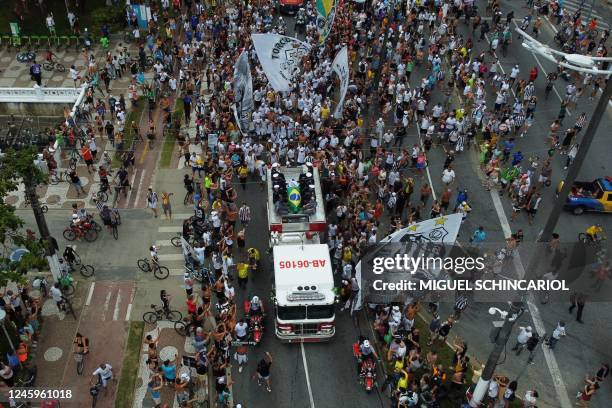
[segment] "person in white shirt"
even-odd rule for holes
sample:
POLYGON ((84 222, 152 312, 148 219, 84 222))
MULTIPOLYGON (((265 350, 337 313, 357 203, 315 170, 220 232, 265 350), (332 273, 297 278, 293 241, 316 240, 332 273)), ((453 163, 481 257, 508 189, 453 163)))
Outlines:
POLYGON ((102 363, 91 375, 95 377, 99 376, 101 382, 103 387, 106 388, 109 380, 113 379, 113 375, 112 366, 109 364, 102 363))
POLYGON ((532 332, 532 328, 529 326, 525 327, 519 327, 520 332, 519 333, 517 337, 517 341, 515 346, 511 350, 516 351, 516 355, 519 355, 528 342, 529 338, 531 338, 533 334, 532 332))
POLYGON ((566 336, 565 323, 564 321, 559 321, 557 326, 552 333, 552 334, 549 338, 547 343, 546 343, 549 347, 551 349, 555 349, 554 348, 556 344, 562 336, 566 336))
POLYGON ((454 181, 456 176, 454 171, 450 165, 445 169, 444 169, 442 174, 442 178, 443 184, 444 182, 446 186, 450 186, 453 182, 454 181))

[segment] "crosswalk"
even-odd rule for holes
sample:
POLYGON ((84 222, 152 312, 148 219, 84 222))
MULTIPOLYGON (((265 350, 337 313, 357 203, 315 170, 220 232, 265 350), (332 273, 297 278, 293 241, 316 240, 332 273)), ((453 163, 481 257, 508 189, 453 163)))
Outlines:
MULTIPOLYGON (((606 18, 597 13, 596 7, 593 7, 592 16, 590 15, 591 5, 593 0, 563 0, 562 5, 565 13, 575 13, 579 9, 581 9, 582 21, 589 22, 592 17, 597 18, 597 29, 607 29, 611 26, 606 22, 606 18)), ((599 4, 597 1, 595 4, 599 4)))
MULTIPOLYGON (((184 220, 189 218, 194 215, 192 211, 173 214, 171 221, 166 221, 166 225, 158 226, 157 232, 154 240, 155 244, 158 249, 158 257, 161 265, 166 266, 169 270, 171 276, 182 276, 184 273, 184 258, 181 247, 175 247, 172 243, 172 238, 178 236, 182 231, 182 225, 184 220)), ((183 211, 188 211, 188 207, 183 211)))

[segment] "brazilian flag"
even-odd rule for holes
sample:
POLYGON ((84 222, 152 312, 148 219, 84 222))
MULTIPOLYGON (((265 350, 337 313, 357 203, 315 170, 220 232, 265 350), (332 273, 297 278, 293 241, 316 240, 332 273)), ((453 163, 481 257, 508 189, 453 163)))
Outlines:
POLYGON ((289 210, 294 214, 300 212, 301 196, 299 185, 298 187, 288 187, 287 190, 288 202, 289 210))

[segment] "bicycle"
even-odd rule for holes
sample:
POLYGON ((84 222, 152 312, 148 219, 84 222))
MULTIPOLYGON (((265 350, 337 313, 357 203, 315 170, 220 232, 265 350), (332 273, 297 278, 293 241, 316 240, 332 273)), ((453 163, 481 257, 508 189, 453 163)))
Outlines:
POLYGON ((57 71, 61 73, 61 72, 65 72, 66 69, 64 65, 58 62, 54 61, 44 61, 42 65, 45 70, 50 71, 56 70, 57 71))
POLYGON ((99 393, 99 391, 102 385, 102 379, 100 375, 98 375, 98 380, 96 384, 92 384, 90 388, 90 394, 92 397, 92 408, 96 406, 97 400, 99 393))
POLYGON ((49 179, 49 183, 53 185, 57 185, 61 182, 67 182, 71 181, 69 176, 70 172, 67 170, 65 170, 59 173, 56 171, 50 174, 49 179))
POLYGON ((109 186, 102 183, 100 183, 100 188, 94 195, 94 197, 98 200, 103 202, 107 202, 108 200, 108 193, 107 193, 109 186))
POLYGON ((155 278, 161 280, 166 279, 169 275, 169 270, 167 267, 159 265, 159 262, 151 262, 148 258, 138 259, 137 263, 138 267, 144 272, 153 272, 155 278))
POLYGON ((583 232, 578 234, 578 241, 584 244, 584 245, 599 249, 602 247, 602 242, 606 239, 603 237, 599 237, 595 239, 590 236, 590 235, 583 232))
POLYGON ((79 161, 82 157, 76 148, 74 148, 70 151, 69 168, 72 170, 76 170, 77 165, 79 161))
POLYGON ((181 321, 183 317, 181 312, 174 310, 166 310, 162 307, 158 305, 152 304, 150 308, 154 310, 143 313, 143 321, 147 323, 154 324, 160 320, 167 320, 172 322, 176 322, 181 321))
POLYGON ((191 318, 185 318, 189 320, 182 319, 174 323, 174 327, 176 332, 180 335, 184 337, 186 337, 190 334, 195 331, 196 325, 191 318))
POLYGON ((80 269, 79 270, 80 274, 84 277, 89 277, 93 276, 95 272, 95 268, 91 265, 81 265, 80 269))
POLYGON ((72 304, 68 298, 64 296, 62 296, 62 303, 64 307, 64 312, 66 313, 70 313, 76 321, 77 318, 73 308, 72 304))
POLYGON ((82 237, 88 242, 92 242, 96 240, 98 236, 98 232, 95 228, 93 224, 87 228, 83 227, 72 226, 72 225, 64 230, 63 233, 64 238, 69 241, 74 241, 78 237, 82 237))
POLYGON ((84 363, 85 355, 87 355, 83 352, 74 352, 74 358, 76 362, 76 367, 77 373, 78 375, 82 375, 84 367, 84 363))
POLYGON ((36 57, 36 53, 32 51, 28 50, 28 51, 19 52, 16 56, 17 61, 22 63, 26 63, 34 61, 36 57))
POLYGON ((194 203, 193 199, 194 195, 194 191, 192 189, 191 191, 187 191, 185 196, 184 199, 184 205, 186 206, 194 203))
MULTIPOLYGON (((43 203, 39 203, 39 206, 43 214, 48 212, 48 207, 47 205, 43 203)), ((31 204, 30 199, 26 196, 25 195, 24 202, 24 206, 26 207, 31 206, 31 204)))

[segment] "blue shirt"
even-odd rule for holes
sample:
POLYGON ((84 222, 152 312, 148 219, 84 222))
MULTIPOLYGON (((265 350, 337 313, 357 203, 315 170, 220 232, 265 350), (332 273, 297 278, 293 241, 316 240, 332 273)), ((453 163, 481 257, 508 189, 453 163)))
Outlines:
POLYGON ((164 364, 163 366, 162 364, 162 370, 164 374, 165 379, 168 380, 175 380, 176 376, 176 365, 168 365, 168 366, 164 364))

